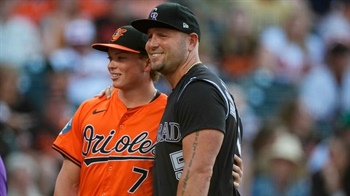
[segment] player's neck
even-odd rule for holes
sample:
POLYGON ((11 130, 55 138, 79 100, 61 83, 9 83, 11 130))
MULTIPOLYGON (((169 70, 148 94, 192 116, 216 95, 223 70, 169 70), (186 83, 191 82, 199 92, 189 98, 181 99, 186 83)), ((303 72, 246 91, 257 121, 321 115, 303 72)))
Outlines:
POLYGON ((181 66, 174 72, 170 74, 164 74, 165 78, 166 77, 170 84, 172 88, 176 88, 175 87, 182 77, 186 74, 194 67, 197 65, 201 64, 201 62, 199 58, 195 58, 188 62, 187 62, 181 66))
POLYGON ((124 104, 127 108, 132 108, 150 103, 154 98, 156 95, 156 93, 157 91, 152 82, 152 84, 151 85, 143 86, 142 88, 140 87, 134 89, 126 90, 119 90, 118 92, 118 96, 119 98, 124 104))

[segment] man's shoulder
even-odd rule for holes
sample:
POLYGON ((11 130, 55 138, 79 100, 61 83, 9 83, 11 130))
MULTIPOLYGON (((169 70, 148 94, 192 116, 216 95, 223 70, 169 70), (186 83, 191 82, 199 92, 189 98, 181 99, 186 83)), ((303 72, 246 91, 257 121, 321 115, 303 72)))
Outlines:
POLYGON ((221 82, 221 78, 215 73, 209 69, 206 65, 202 64, 201 65, 197 67, 196 71, 192 74, 191 79, 192 80, 199 79, 208 81, 221 82))
POLYGON ((86 107, 93 107, 93 106, 102 102, 108 101, 108 99, 104 96, 102 97, 94 97, 86 100, 81 103, 81 106, 86 107))
POLYGON ((81 104, 79 107, 80 113, 90 113, 92 110, 92 114, 94 114, 99 111, 102 110, 106 110, 109 104, 113 98, 113 95, 111 98, 107 99, 106 96, 102 96, 104 97, 95 97, 88 99, 81 103, 81 104))

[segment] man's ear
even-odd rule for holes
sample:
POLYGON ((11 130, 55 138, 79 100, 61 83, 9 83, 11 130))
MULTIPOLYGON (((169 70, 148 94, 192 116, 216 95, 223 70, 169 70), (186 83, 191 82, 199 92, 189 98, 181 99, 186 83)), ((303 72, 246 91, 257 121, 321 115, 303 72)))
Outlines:
POLYGON ((189 44, 189 50, 191 51, 198 45, 199 41, 198 35, 196 33, 193 33, 189 34, 190 43, 189 44))
POLYGON ((151 69, 151 63, 149 58, 147 58, 145 64, 146 62, 145 67, 145 71, 150 71, 151 69))

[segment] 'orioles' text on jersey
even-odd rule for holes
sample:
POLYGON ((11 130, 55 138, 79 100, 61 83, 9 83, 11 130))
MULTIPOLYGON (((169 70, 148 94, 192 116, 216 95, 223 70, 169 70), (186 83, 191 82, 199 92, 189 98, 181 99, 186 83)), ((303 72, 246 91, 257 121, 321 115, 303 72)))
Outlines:
POLYGON ((81 168, 80 174, 79 195, 152 195, 152 170, 154 159, 154 150, 158 125, 165 108, 166 102, 166 95, 162 94, 156 99, 148 104, 129 109, 120 101, 117 95, 118 90, 115 90, 110 99, 102 98, 95 98, 85 101, 78 109, 71 120, 67 124, 56 139, 53 145, 54 149, 73 162, 81 168))
POLYGON ((175 196, 177 190, 178 182, 182 174, 184 163, 182 145, 183 138, 196 131, 207 129, 215 129, 224 133, 224 137, 220 151, 216 158, 211 179, 208 196, 226 196, 239 195, 233 184, 233 179, 231 175, 234 154, 240 155, 240 147, 242 132, 240 120, 234 100, 232 96, 221 79, 202 65, 196 65, 187 73, 180 80, 169 96, 165 110, 158 129, 157 141, 154 170, 154 192, 156 196, 175 196))

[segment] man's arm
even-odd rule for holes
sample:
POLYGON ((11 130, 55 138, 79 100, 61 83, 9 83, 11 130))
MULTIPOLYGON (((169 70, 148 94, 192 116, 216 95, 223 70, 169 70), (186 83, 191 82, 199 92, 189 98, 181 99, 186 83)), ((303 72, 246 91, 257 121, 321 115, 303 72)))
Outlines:
POLYGON ((195 132, 188 135, 183 139, 183 156, 185 164, 184 169, 180 178, 177 190, 177 195, 207 195, 209 188, 215 161, 218 154, 224 138, 224 134, 217 130, 208 129, 195 132))
POLYGON ((59 195, 65 196, 78 195, 79 185, 80 167, 71 161, 65 158, 61 169, 58 175, 55 186, 54 195, 55 196, 61 196, 59 195))

